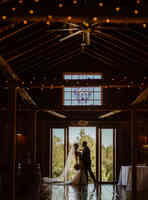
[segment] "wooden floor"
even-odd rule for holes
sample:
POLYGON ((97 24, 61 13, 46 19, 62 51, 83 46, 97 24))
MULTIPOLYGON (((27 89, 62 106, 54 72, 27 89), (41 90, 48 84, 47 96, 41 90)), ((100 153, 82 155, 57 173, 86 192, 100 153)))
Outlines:
POLYGON ((72 186, 67 186, 51 184, 47 189, 46 187, 46 191, 43 196, 42 194, 40 200, 136 200, 148 200, 148 191, 144 192, 139 192, 133 197, 131 192, 127 192, 125 187, 119 187, 115 185, 107 184, 103 184, 99 185, 96 187, 95 188, 93 184, 90 184, 87 186, 76 187, 72 186))
MULTIPOLYGON (((131 192, 127 192, 125 187, 118 186, 110 184, 105 184, 97 185, 95 188, 93 184, 89 184, 88 186, 81 186, 81 187, 69 185, 65 185, 49 184, 50 185, 45 185, 38 190, 36 186, 29 191, 27 192, 24 187, 24 190, 18 195, 16 195, 16 200, 148 200, 148 191, 138 192, 133 197, 131 192)), ((3 197, 2 193, 0 191, 0 196, 3 197)), ((6 200, 6 198, 2 198, 4 199, 6 200)))

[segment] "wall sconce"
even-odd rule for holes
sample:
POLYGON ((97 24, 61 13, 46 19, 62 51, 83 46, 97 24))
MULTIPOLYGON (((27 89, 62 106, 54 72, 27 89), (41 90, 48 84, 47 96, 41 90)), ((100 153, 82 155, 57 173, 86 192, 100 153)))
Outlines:
POLYGON ((25 140, 24 131, 16 131, 16 135, 17 139, 16 137, 18 144, 24 144, 25 142, 25 140))

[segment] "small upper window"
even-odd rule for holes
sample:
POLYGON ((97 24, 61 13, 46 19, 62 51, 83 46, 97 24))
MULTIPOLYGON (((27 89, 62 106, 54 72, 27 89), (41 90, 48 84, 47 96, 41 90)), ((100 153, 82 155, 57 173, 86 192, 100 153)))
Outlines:
MULTIPOLYGON (((78 86, 74 86, 72 87, 64 87, 64 105, 74 106, 85 105, 89 106, 94 105, 101 105, 102 103, 102 88, 100 87, 87 87, 83 86, 79 87, 78 86)), ((95 80, 103 78, 101 74, 94 74, 88 73, 86 74, 82 73, 84 74, 69 73, 65 73, 64 76, 64 80, 89 80, 87 79, 95 80)))

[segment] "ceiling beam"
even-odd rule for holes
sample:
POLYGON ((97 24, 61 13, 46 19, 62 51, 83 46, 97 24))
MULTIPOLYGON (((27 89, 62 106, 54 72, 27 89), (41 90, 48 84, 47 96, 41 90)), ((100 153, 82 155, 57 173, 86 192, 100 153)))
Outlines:
POLYGON ((142 106, 136 105, 127 105, 129 106, 124 105, 120 106, 122 105, 101 105, 99 106, 64 106, 52 107, 48 107, 49 110, 59 111, 66 112, 75 112, 73 111, 78 112, 102 112, 118 110, 124 111, 128 111, 133 108, 138 112, 147 112, 148 110, 148 106, 144 105, 143 106, 141 105, 142 106))
MULTIPOLYGON (((8 78, 17 82, 22 80, 20 80, 20 79, 10 66, 1 55, 0 58, 0 68, 5 72, 7 77, 10 77, 8 78)), ((35 105, 33 106, 38 107, 36 103, 35 102, 24 88, 17 87, 17 90, 20 95, 21 96, 30 104, 35 105)))
MULTIPOLYGON (((131 106, 133 106, 142 102, 147 99, 148 95, 148 88, 145 89, 145 90, 141 92, 138 96, 130 105, 131 106)), ((98 117, 100 119, 112 116, 112 115, 122 112, 122 110, 118 109, 120 110, 115 110, 109 113, 107 113, 98 117)))
MULTIPOLYGON (((41 22, 45 22, 46 24, 47 20, 50 20, 51 22, 55 22, 70 23, 83 23, 85 21, 89 21, 90 23, 94 23, 93 18, 90 21, 90 17, 85 16, 81 17, 73 17, 73 15, 70 19, 68 16, 30 16, 26 15, 28 16, 22 16, 12 17, 7 20, 11 22, 17 24, 22 23, 25 21, 23 20, 28 20, 30 22, 40 23, 41 22)), ((110 24, 141 24, 148 23, 148 17, 143 17, 139 16, 141 17, 111 17, 109 18, 110 22, 110 24)), ((102 24, 107 22, 107 17, 105 16, 106 17, 95 16, 97 17, 95 23, 102 24)))
POLYGON ((67 118, 68 117, 64 115, 56 112, 54 110, 44 109, 39 110, 42 112, 46 112, 53 115, 63 119, 67 118))

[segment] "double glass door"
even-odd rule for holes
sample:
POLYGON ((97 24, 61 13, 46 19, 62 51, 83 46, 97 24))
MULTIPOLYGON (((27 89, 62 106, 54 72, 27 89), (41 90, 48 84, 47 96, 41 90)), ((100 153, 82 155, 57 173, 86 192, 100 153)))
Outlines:
MULTIPOLYGON (((115 129, 102 129, 94 127, 69 127, 67 128, 53 128, 50 134, 51 134, 50 151, 50 157, 51 155, 50 162, 53 164, 49 164, 49 168, 50 174, 53 177, 58 177, 63 171, 66 160, 71 147, 74 143, 78 143, 79 144, 79 148, 82 149, 82 142, 86 140, 91 151, 92 169, 96 177, 99 182, 114 182, 116 179, 115 167, 116 165, 116 153, 115 149, 116 145, 116 136, 115 129)), ((73 176, 75 170, 71 170, 69 177, 73 176)), ((93 182, 91 181, 93 180, 89 179, 89 183, 93 182)), ((75 161, 73 158, 73 166, 75 161)))

